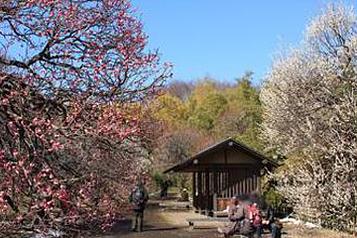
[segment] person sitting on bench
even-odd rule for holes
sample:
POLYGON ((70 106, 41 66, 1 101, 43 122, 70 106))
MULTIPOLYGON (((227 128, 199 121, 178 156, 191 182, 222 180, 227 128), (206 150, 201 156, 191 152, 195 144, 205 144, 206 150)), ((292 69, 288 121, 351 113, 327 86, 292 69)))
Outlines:
POLYGON ((253 235, 255 231, 252 223, 249 216, 249 206, 251 205, 247 196, 239 196, 241 197, 237 197, 236 201, 238 201, 238 208, 236 205, 236 209, 231 209, 230 212, 231 212, 228 217, 231 222, 232 223, 223 228, 218 228, 218 232, 222 234, 224 234, 225 237, 229 237, 235 234, 240 234, 249 236, 253 235))
POLYGON ((271 237, 274 238, 281 238, 281 230, 282 226, 280 222, 278 222, 275 218, 274 210, 269 206, 266 208, 265 215, 265 219, 263 219, 263 228, 265 228, 269 229, 272 235, 271 237))

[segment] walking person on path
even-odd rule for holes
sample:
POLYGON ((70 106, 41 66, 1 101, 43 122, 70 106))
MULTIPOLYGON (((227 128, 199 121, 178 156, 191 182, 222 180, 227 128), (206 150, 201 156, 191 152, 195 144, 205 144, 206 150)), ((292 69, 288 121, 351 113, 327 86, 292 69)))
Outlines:
POLYGON ((149 198, 148 193, 145 187, 145 181, 143 181, 139 180, 139 181, 131 193, 129 199, 133 206, 133 212, 132 227, 132 231, 136 231, 140 232, 143 231, 143 226, 144 212, 147 202, 149 198))

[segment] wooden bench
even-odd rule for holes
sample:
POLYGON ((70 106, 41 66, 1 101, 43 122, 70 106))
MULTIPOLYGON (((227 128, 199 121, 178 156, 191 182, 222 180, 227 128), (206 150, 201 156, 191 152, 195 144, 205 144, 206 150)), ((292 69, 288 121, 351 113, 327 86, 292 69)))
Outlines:
POLYGON ((223 217, 228 218, 228 212, 226 211, 213 211, 212 214, 213 212, 213 217, 214 217, 225 218, 223 217))
POLYGON ((194 229, 195 224, 201 222, 229 222, 229 220, 225 217, 207 217, 203 218, 189 218, 185 220, 188 222, 190 228, 194 229))

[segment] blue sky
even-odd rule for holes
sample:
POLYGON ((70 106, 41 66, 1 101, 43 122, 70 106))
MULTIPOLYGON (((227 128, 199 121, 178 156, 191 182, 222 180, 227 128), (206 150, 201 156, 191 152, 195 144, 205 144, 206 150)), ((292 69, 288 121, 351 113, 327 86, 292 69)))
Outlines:
MULTIPOLYGON (((330 1, 320 0, 247 0, 243 1, 235 0, 134 0, 133 4, 137 8, 143 22, 145 31, 149 36, 149 48, 159 48, 163 60, 172 62, 174 66, 174 79, 181 80, 194 80, 206 76, 210 76, 221 81, 231 81, 241 75, 248 70, 255 72, 254 83, 259 84, 271 65, 273 56, 282 46, 296 46, 302 40, 304 30, 309 21, 316 15, 320 13, 322 8, 330 1)), ((356 1, 346 0, 345 3, 352 5, 356 1)))

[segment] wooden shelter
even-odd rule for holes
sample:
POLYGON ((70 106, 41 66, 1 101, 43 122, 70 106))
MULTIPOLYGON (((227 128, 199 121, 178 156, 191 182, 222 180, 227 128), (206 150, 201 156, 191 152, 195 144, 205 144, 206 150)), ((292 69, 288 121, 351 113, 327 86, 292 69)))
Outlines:
POLYGON ((193 206, 200 211, 205 211, 207 215, 221 209, 226 204, 221 202, 229 199, 233 196, 250 193, 255 191, 259 193, 261 189, 260 184, 261 177, 266 170, 270 170, 277 165, 277 164, 256 151, 230 138, 225 140, 207 148, 182 163, 168 169, 163 173, 174 172, 184 172, 193 173, 193 206))

